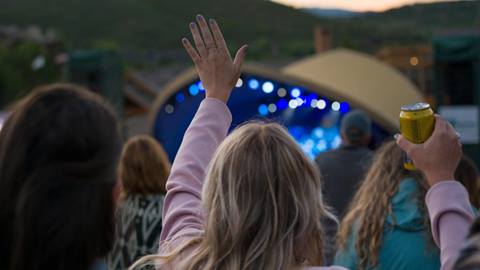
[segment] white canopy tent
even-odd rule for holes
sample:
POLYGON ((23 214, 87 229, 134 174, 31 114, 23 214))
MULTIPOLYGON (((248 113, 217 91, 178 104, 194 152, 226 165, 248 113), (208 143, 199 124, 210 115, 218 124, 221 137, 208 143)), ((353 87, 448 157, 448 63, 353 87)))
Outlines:
POLYGON ((355 107, 360 108, 368 112, 372 118, 391 131, 398 129, 399 124, 398 119, 401 106, 407 104, 421 102, 423 98, 416 87, 404 76, 396 70, 389 66, 368 55, 344 49, 337 49, 298 61, 282 69, 285 74, 299 79, 311 85, 317 85, 323 94, 352 103, 355 107))

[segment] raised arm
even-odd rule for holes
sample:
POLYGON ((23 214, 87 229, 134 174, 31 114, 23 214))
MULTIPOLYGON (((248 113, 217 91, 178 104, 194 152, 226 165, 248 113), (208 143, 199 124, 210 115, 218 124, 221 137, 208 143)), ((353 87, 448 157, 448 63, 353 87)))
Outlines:
POLYGON ((435 243, 439 246, 440 250, 441 264, 441 269, 448 270, 452 269, 455 261, 459 254, 461 248, 465 241, 470 226, 473 220, 473 214, 467 191, 461 184, 453 180, 455 171, 462 155, 461 144, 458 135, 449 123, 437 116, 435 128, 434 132, 429 140, 423 144, 416 145, 410 143, 400 135, 397 139, 398 144, 409 156, 413 160, 416 167, 422 170, 431 186, 426 197, 426 202, 431 220, 432 232, 435 243))
POLYGON ((197 48, 196 50, 186 38, 182 39, 182 43, 194 62, 200 78, 206 90, 206 98, 201 104, 185 135, 172 167, 171 173, 166 185, 167 191, 163 212, 163 226, 160 241, 168 240, 181 235, 203 232, 203 210, 201 202, 201 193, 206 169, 217 147, 224 140, 231 123, 231 115, 226 104, 232 90, 240 75, 242 65, 246 52, 246 45, 238 51, 234 61, 231 58, 222 34, 216 22, 211 19, 209 23, 210 27, 202 16, 197 15, 197 23, 190 23, 190 29, 197 48))

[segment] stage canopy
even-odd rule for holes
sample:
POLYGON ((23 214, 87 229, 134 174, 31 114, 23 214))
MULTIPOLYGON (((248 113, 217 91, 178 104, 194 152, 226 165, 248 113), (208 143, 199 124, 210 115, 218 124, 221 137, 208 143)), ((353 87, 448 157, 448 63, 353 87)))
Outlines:
POLYGON ((301 60, 286 67, 282 71, 286 74, 290 75, 315 85, 324 90, 325 94, 333 96, 338 99, 342 99, 346 100, 355 106, 369 112, 370 116, 373 118, 385 128, 392 131, 398 129, 399 125, 398 118, 401 105, 424 101, 417 88, 404 76, 396 70, 389 66, 368 55, 353 51, 344 49, 338 49, 301 60))
MULTIPOLYGON (((397 131, 400 105, 422 101, 415 87, 404 77, 393 69, 369 56, 346 50, 336 50, 299 61, 280 70, 250 65, 245 65, 240 79, 233 91, 228 105, 234 117, 232 127, 253 119, 269 119, 283 124, 297 141, 307 155, 313 158, 319 153, 339 146, 341 142, 339 124, 344 114, 353 109, 361 109, 367 112, 374 121, 372 147, 397 131)), ((163 144, 170 158, 173 159, 180 144, 184 133, 204 95, 204 89, 194 69, 190 69, 172 80, 159 94, 152 109, 151 117, 152 135, 163 144)))

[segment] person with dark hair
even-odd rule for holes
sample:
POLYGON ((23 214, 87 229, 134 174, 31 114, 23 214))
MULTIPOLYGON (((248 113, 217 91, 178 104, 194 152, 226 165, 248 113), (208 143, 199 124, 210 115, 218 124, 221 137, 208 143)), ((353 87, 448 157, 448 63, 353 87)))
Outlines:
POLYGON ((363 111, 355 110, 346 114, 342 120, 340 128, 341 130, 342 143, 339 149, 334 150, 319 154, 316 158, 316 162, 321 172, 323 184, 323 192, 326 201, 333 209, 338 216, 343 217, 358 184, 362 179, 371 162, 373 155, 368 146, 371 140, 371 120, 363 111), (348 170, 342 169, 348 167, 348 170))
MULTIPOLYGON (((341 219, 344 215, 357 187, 362 179, 371 163, 373 155, 372 151, 367 147, 371 140, 371 120, 363 111, 355 110, 346 114, 342 120, 340 128, 341 130, 342 144, 340 148, 319 154, 315 160, 321 173, 322 179, 322 192, 327 204, 334 209, 331 210, 341 219)), ((337 224, 333 221, 329 219, 324 219, 326 233, 325 250, 325 257, 327 262, 331 263, 335 254, 334 248, 335 244, 334 236, 337 231, 337 224)))
POLYGON ((470 200, 472 204, 477 210, 480 209, 480 181, 477 167, 473 161, 468 156, 464 155, 463 156, 455 172, 455 179, 463 184, 467 190, 469 194, 470 200))
POLYGON ((170 163, 166 153, 161 145, 155 140, 149 136, 141 135, 129 139, 123 149, 119 164, 119 175, 122 185, 122 195, 116 213, 116 236, 113 250, 108 257, 108 268, 122 270, 127 268, 142 256, 156 252, 162 227, 162 210, 166 189, 165 185, 170 171, 170 163))
MULTIPOLYGON (((480 217, 477 218, 470 230, 469 236, 460 256, 455 265, 455 270, 480 270, 480 217)), ((455 173, 456 180, 460 182, 467 188, 472 205, 479 209, 480 198, 478 170, 475 164, 471 159, 464 155, 455 173)))
POLYGON ((36 89, 16 105, 0 133, 0 268, 10 270, 28 270, 58 269, 83 270, 95 268, 99 261, 106 256, 112 247, 114 234, 114 200, 113 196, 116 184, 116 163, 120 152, 121 142, 115 117, 113 112, 100 97, 83 88, 68 84, 56 84, 36 89))
POLYGON ((465 244, 457 260, 453 269, 458 270, 480 270, 480 217, 477 217, 470 230, 470 232, 465 244))

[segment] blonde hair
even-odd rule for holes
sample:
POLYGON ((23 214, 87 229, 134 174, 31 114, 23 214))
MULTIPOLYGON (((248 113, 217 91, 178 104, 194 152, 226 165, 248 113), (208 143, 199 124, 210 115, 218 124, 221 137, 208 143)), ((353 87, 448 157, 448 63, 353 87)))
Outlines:
POLYGON ((170 163, 166 154, 163 148, 157 141, 150 137, 145 135, 140 135, 132 138, 127 141, 123 149, 119 166, 119 174, 122 184, 124 195, 135 194, 149 195, 150 194, 166 194, 166 183, 170 170, 170 163))
POLYGON ((374 267, 378 264, 379 252, 382 241, 385 220, 388 215, 392 213, 391 200, 398 191, 400 182, 407 177, 411 177, 417 180, 420 185, 420 190, 418 200, 419 206, 425 217, 424 222, 429 230, 426 208, 423 198, 428 188, 425 180, 421 174, 415 172, 407 171, 403 166, 403 153, 399 147, 392 141, 386 143, 377 151, 372 165, 354 197, 339 229, 337 243, 339 250, 346 249, 350 234, 354 233, 354 227, 358 225, 357 239, 355 245, 358 261, 357 269, 365 269, 370 267, 374 267))
POLYGON ((244 269, 294 269, 309 265, 322 265, 323 257, 323 229, 321 223, 322 217, 331 216, 322 201, 319 171, 304 154, 284 128, 275 123, 249 123, 238 128, 220 145, 209 167, 204 186, 202 197, 206 214, 204 234, 185 243, 167 256, 148 256, 133 265, 130 270, 148 260, 161 259, 164 263, 175 264, 175 269, 188 270, 202 269, 206 270, 219 269, 239 270, 244 269), (193 251, 187 256, 181 253, 195 245, 193 251))

